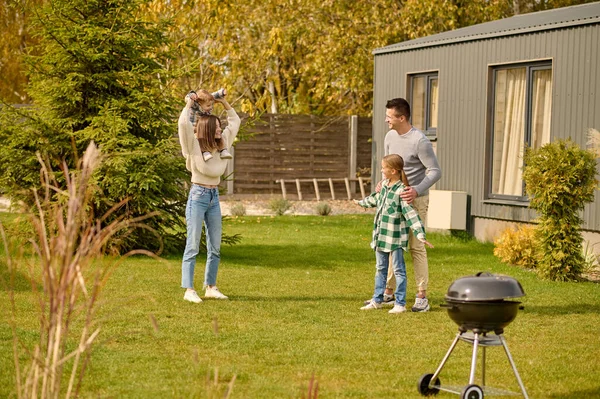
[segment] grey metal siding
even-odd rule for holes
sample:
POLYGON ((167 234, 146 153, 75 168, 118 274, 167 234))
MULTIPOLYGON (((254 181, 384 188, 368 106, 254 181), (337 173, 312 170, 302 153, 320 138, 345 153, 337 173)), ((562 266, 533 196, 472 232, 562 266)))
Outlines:
MULTIPOLYGON (((388 128, 384 122, 386 101, 391 98, 407 96, 406 86, 408 74, 437 70, 439 78, 439 98, 437 139, 436 146, 443 175, 436 189, 465 191, 471 196, 471 216, 518 221, 530 221, 536 216, 528 207, 484 202, 486 166, 485 162, 488 95, 488 78, 491 65, 516 63, 541 59, 551 59, 553 72, 553 97, 551 127, 552 140, 570 137, 585 148, 588 128, 600 129, 600 25, 585 25, 579 27, 483 40, 385 54, 375 55, 375 76, 373 120, 374 174, 379 179, 379 162, 383 153, 383 139, 388 128)), ((584 210, 584 229, 600 231, 600 199, 596 201, 584 210)))

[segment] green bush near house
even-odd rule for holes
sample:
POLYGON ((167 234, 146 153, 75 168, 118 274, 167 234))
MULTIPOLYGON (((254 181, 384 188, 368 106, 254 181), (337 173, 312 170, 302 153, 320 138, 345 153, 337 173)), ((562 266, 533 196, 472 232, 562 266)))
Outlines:
POLYGON ((585 262, 582 252, 582 244, 581 225, 583 221, 580 214, 586 204, 593 201, 598 182, 596 178, 596 163, 595 154, 591 151, 582 149, 571 140, 560 140, 545 145, 538 149, 527 148, 525 155, 525 166, 523 176, 527 191, 531 198, 530 207, 537 211, 539 216, 537 231, 539 236, 541 257, 537 270, 540 276, 551 280, 566 281, 577 279, 583 270, 585 262))

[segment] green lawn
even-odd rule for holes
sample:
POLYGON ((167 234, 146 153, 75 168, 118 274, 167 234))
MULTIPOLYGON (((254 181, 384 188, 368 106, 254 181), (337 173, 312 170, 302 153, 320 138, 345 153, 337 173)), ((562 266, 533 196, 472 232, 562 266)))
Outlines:
MULTIPOLYGON (((390 315, 385 310, 359 311, 362 302, 373 294, 374 254, 369 248, 372 214, 321 217, 315 216, 249 217, 225 219, 225 232, 243 234, 241 244, 223 247, 218 286, 231 299, 227 301, 207 300, 198 305, 182 301, 179 256, 159 261, 142 257, 129 259, 114 272, 106 287, 98 316, 102 321, 102 330, 87 371, 81 397, 102 398, 222 397, 234 375, 232 398, 307 398, 307 388, 314 373, 320 398, 418 398, 417 381, 424 372, 434 373, 458 330, 440 305, 452 280, 484 270, 513 276, 521 282, 527 294, 522 300, 525 307, 504 333, 530 398, 600 398, 600 283, 553 283, 539 280, 533 273, 501 264, 492 254, 493 246, 431 233, 428 238, 436 247, 429 251, 431 312, 390 315), (157 330, 150 319, 156 319, 157 330)), ((4 284, 0 286, 0 397, 15 396, 11 329, 8 325, 8 294, 4 284)), ((19 336, 25 343, 35 342, 38 333, 33 298, 23 274, 16 279, 19 336)), ((488 348, 486 385, 519 392, 518 387, 502 348, 488 348)), ((442 384, 467 385, 472 347, 460 342, 441 374, 442 384)), ((408 255, 408 297, 411 305, 414 291, 412 266, 408 255)), ((204 266, 201 259, 196 271, 196 288, 201 289, 204 266)), ((437 397, 458 397, 445 392, 437 397)), ((6 278, 6 267, 2 265, 1 276, 6 278)))

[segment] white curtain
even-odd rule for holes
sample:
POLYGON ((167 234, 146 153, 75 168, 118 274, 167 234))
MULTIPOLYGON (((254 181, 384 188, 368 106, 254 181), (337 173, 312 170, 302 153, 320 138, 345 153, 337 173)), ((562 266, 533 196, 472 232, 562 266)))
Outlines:
POLYGON ((534 71, 533 78, 532 118, 531 148, 539 148, 550 141, 550 129, 552 94, 552 69, 534 71))
POLYGON ((411 123, 419 129, 425 129, 425 108, 426 104, 425 100, 426 96, 426 84, 427 82, 426 77, 414 77, 412 80, 412 93, 411 100, 412 98, 411 111, 411 123))
POLYGON ((438 79, 431 79, 430 106, 430 128, 437 128, 438 120, 438 79))
POLYGON ((523 195, 522 184, 522 159, 524 147, 526 80, 526 68, 515 68, 496 71, 496 96, 494 122, 494 153, 493 192, 498 194, 519 196, 523 195))

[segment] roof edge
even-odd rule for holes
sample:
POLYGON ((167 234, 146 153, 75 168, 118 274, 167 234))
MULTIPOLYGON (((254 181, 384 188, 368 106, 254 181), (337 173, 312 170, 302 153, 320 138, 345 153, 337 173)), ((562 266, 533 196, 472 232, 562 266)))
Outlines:
POLYGON ((561 29, 576 26, 582 26, 600 23, 600 17, 591 17, 583 20, 570 21, 548 25, 543 25, 526 28, 517 29, 505 31, 492 32, 488 33, 447 39, 435 40, 427 42, 422 42, 411 45, 410 44, 402 45, 403 42, 376 49, 371 54, 378 55, 390 53, 408 51, 422 48, 435 47, 465 42, 484 40, 501 37, 505 37, 538 32, 561 29))

